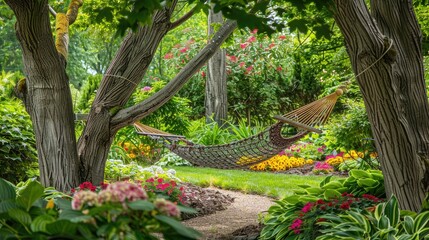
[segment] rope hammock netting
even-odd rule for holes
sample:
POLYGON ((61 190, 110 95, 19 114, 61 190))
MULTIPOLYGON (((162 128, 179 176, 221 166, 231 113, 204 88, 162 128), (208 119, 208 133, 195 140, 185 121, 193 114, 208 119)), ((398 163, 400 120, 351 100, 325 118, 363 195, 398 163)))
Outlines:
POLYGON ((340 87, 336 92, 290 112, 282 116, 274 116, 277 122, 258 134, 248 138, 226 144, 207 146, 193 143, 182 136, 170 134, 137 122, 134 125, 138 134, 147 136, 160 142, 171 151, 195 165, 200 166, 225 169, 242 168, 262 162, 277 154, 310 132, 316 132, 320 133, 321 131, 315 128, 325 123, 331 113, 338 98, 344 92, 340 87), (298 130, 293 136, 285 137, 282 134, 285 123, 294 127, 298 130))

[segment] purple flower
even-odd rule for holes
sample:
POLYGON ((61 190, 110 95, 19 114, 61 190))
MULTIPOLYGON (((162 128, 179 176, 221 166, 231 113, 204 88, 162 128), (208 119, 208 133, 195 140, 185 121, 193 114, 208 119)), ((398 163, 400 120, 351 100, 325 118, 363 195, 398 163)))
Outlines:
POLYGON ((149 92, 152 88, 150 86, 146 86, 142 88, 141 91, 145 92, 149 92))

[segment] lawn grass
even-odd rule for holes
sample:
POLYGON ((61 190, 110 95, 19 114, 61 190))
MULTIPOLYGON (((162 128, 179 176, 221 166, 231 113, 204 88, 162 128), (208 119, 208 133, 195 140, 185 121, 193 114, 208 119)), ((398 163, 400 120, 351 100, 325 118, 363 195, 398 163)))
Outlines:
POLYGON ((235 190, 243 192, 273 197, 278 199, 293 194, 293 190, 300 188, 297 186, 305 184, 315 186, 319 186, 319 183, 327 176, 306 176, 264 172, 258 172, 239 170, 225 170, 208 168, 194 167, 177 167, 176 165, 175 169, 179 178, 186 182, 189 182, 199 186, 205 187, 212 186, 224 189, 235 190))

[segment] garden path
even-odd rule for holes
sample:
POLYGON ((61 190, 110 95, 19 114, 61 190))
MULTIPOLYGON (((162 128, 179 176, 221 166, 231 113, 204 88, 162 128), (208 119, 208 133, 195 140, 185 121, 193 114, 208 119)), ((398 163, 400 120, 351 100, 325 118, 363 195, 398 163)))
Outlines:
POLYGON ((216 213, 187 220, 182 223, 201 232, 205 236, 201 239, 207 240, 220 239, 234 239, 229 237, 233 231, 240 229, 250 225, 258 225, 258 221, 260 218, 260 213, 265 214, 268 209, 273 203, 274 199, 267 197, 258 195, 246 194, 240 192, 230 191, 221 189, 209 188, 211 189, 215 189, 223 194, 228 195, 234 198, 234 202, 225 210, 216 212, 216 213))

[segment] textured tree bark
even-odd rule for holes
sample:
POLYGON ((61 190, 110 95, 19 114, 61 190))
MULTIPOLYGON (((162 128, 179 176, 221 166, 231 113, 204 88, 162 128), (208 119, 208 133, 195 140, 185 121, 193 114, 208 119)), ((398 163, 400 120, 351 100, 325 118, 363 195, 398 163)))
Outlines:
POLYGON ((335 0, 336 9, 334 15, 335 19, 345 38, 346 45, 355 74, 363 73, 357 78, 364 100, 371 125, 385 178, 386 191, 388 195, 395 194, 399 201, 400 205, 403 209, 418 210, 426 193, 429 189, 429 166, 428 162, 429 134, 429 106, 426 95, 422 61, 421 44, 421 33, 412 9, 412 1, 393 0, 389 1, 371 1, 371 14, 363 0, 335 0), (379 62, 371 66, 375 62, 387 51, 379 62))
POLYGON ((82 181, 89 181, 95 183, 99 183, 103 181, 104 177, 104 169, 107 156, 109 150, 113 139, 118 129, 112 129, 110 122, 111 118, 119 109, 123 107, 145 74, 159 44, 164 36, 169 30, 171 25, 170 20, 175 4, 175 2, 170 8, 166 8, 155 13, 152 24, 145 26, 139 28, 136 33, 130 32, 122 43, 120 48, 105 74, 102 80, 91 108, 88 118, 86 126, 78 142, 78 153, 81 165, 80 168, 82 181))
MULTIPOLYGON (((207 66, 207 75, 205 93, 205 108, 206 122, 216 121, 219 126, 223 126, 224 123, 227 119, 227 97, 226 62, 226 49, 220 49, 209 59, 207 66)), ((213 24, 222 24, 223 21, 222 12, 214 13, 213 9, 210 9, 208 19, 208 34, 210 38, 214 34, 215 30, 213 24)))
POLYGON ((79 165, 76 150, 76 142, 74 128, 72 102, 67 75, 66 76, 64 58, 57 53, 50 26, 48 0, 35 1, 29 0, 7 0, 6 2, 14 12, 17 20, 16 27, 16 32, 23 51, 24 70, 26 77, 25 83, 20 90, 26 109, 31 117, 36 137, 36 144, 38 152, 40 175, 42 184, 46 186, 52 186, 60 190, 66 190, 77 185, 79 181, 78 169, 79 165))

